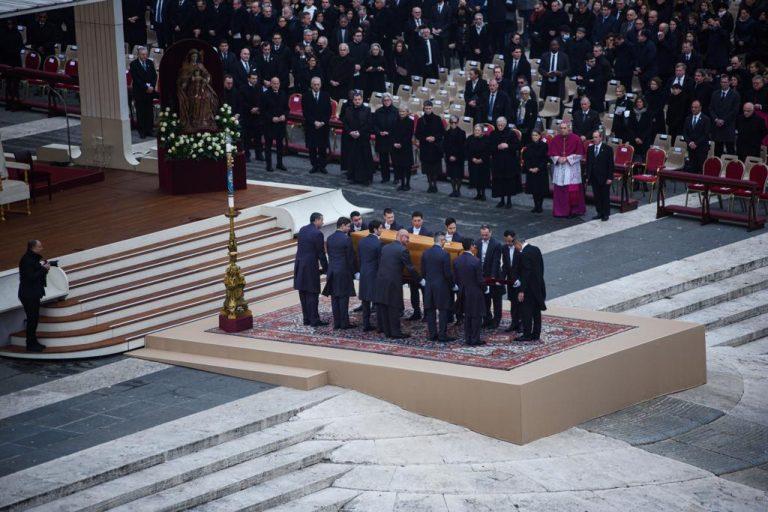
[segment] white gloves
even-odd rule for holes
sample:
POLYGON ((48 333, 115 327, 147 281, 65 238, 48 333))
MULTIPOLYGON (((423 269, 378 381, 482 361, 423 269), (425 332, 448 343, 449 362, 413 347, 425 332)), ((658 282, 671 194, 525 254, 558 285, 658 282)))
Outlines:
POLYGON ((484 292, 484 294, 490 294, 490 287, 488 286, 486 286, 484 292))
POLYGON ((520 282, 518 278, 514 283, 513 286, 515 288, 522 286, 520 282))
POLYGON ((358 280, 359 282, 360 276, 360 272, 356 272, 354 275, 354 280, 358 280))
POLYGON ((454 285, 452 289, 452 291, 457 292, 459 291, 459 289, 458 285, 454 285))
POLYGON ((426 283, 426 281, 423 277, 419 283, 421 287, 425 287, 426 283))

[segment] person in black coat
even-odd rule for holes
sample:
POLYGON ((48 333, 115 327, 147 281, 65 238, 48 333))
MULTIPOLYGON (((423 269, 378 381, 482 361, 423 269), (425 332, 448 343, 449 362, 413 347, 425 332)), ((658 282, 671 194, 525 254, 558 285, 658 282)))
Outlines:
POLYGON ((19 280, 18 297, 23 306, 26 317, 26 349, 30 352, 42 352, 46 347, 38 341, 36 332, 39 320, 40 303, 45 294, 46 276, 51 266, 49 262, 42 257, 43 245, 39 240, 30 240, 27 244, 27 250, 20 260, 19 265, 19 280))
POLYGON ((434 78, 438 78, 438 69, 439 65, 442 61, 442 57, 439 44, 431 35, 430 29, 425 27, 421 29, 420 35, 414 44, 413 56, 414 72, 418 72, 424 79, 434 78))
POLYGON ((709 145, 711 129, 711 121, 709 117, 702 113, 702 106, 700 101, 694 100, 691 105, 691 114, 685 120, 682 134, 686 142, 688 149, 688 160, 686 164, 686 169, 688 172, 701 173, 709 151, 709 145))
POLYGON ((488 138, 484 136, 482 127, 479 123, 473 126, 473 132, 472 136, 468 137, 466 144, 466 152, 470 181, 470 187, 475 188, 476 192, 474 199, 485 201, 486 197, 485 192, 488 186, 490 179, 490 152, 488 138))
POLYGON ((310 173, 320 172, 326 174, 326 162, 329 145, 329 129, 332 112, 331 100, 329 94, 322 90, 322 80, 316 77, 310 81, 311 90, 302 94, 302 111, 304 119, 305 139, 308 150, 311 167, 310 173))
POLYGON ((125 41, 129 46, 129 52, 132 52, 135 45, 146 46, 147 42, 147 29, 145 17, 145 13, 147 5, 145 0, 122 0, 124 29, 124 35, 125 41))
POLYGON ((464 252, 455 259, 453 263, 454 280, 459 289, 459 294, 464 322, 464 338, 466 345, 475 346, 484 344, 480 338, 480 330, 483 317, 485 313, 484 300, 484 283, 481 262, 471 251, 473 240, 466 238, 462 242, 464 252))
POLYGON ((677 83, 673 83, 670 88, 670 93, 667 100, 666 119, 666 126, 667 132, 673 140, 682 132, 684 123, 688 110, 689 97, 684 91, 682 87, 677 83))
POLYGON ((444 152, 446 172, 451 182, 452 192, 448 197, 461 197, 461 185, 464 178, 465 154, 466 132, 458 127, 458 116, 452 115, 449 121, 449 128, 446 130, 444 140, 444 152))
MULTIPOLYGON (((248 76, 255 71, 258 73, 257 67, 250 62, 251 55, 250 48, 243 48, 240 52, 240 58, 229 66, 229 72, 233 77, 237 88, 239 89, 247 84, 248 76)), ((269 78, 266 79, 268 82, 269 78)))
POLYGON ((736 149, 739 160, 744 161, 747 156, 760 156, 760 153, 762 141, 768 133, 768 129, 764 119, 754 114, 755 110, 754 104, 748 102, 743 105, 743 114, 739 116, 736 122, 737 139, 736 140, 736 149))
POLYGON ((347 99, 352 82, 356 66, 349 55, 349 46, 346 44, 340 44, 338 54, 331 59, 330 67, 327 71, 331 88, 330 90, 332 98, 338 101, 341 99, 347 99))
POLYGON ((250 152, 253 148, 257 160, 263 160, 262 131, 261 106, 261 85, 257 74, 255 68, 249 74, 247 84, 239 89, 241 114, 240 117, 240 123, 243 129, 243 146, 245 153, 245 160, 250 162, 250 152))
POLYGON ((479 105, 479 122, 494 124, 499 117, 509 118, 511 113, 512 105, 511 98, 503 91, 499 90, 498 82, 494 78, 488 82, 489 90, 487 100, 479 105))
POLYGON ((233 113, 238 114, 241 112, 242 108, 240 103, 241 97, 238 90, 234 85, 234 80, 231 74, 224 75, 222 95, 221 99, 222 105, 228 105, 231 109, 233 113))
MULTIPOLYGON (((0 22, 0 64, 16 67, 22 67, 21 52, 24 46, 24 42, 15 19, 8 18, 0 22)), ((4 79, 6 84, 5 91, 6 110, 12 110, 20 100, 19 90, 20 80, 18 77, 6 76, 4 79)))
POLYGON ((363 331, 368 332, 376 329, 370 324, 371 304, 375 298, 376 281, 382 249, 380 238, 383 229, 380 221, 374 219, 368 223, 368 227, 369 235, 359 241, 357 251, 357 263, 359 271, 359 285, 358 296, 361 301, 363 325, 363 331))
POLYGON ((479 70, 475 68, 471 68, 468 73, 469 77, 465 84, 464 93, 465 107, 464 116, 473 118, 477 122, 482 122, 480 118, 481 116, 480 112, 483 104, 487 104, 489 89, 488 84, 484 79, 480 78, 479 70))
POLYGON ((500 208, 505 207, 511 209, 511 196, 522 191, 521 179, 519 163, 519 154, 520 142, 517 135, 508 125, 505 117, 500 117, 497 121, 495 130, 489 136, 489 143, 491 151, 492 171, 492 197, 499 197, 499 202, 495 207, 500 208))
POLYGON ((389 55, 389 68, 388 75, 389 81, 393 83, 393 89, 395 94, 397 94, 400 86, 405 85, 409 86, 412 84, 411 77, 413 64, 412 66, 411 56, 402 39, 395 40, 393 51, 389 55))
POLYGON ((151 137, 153 132, 154 119, 153 112, 153 100, 156 94, 155 90, 157 81, 157 73, 153 64, 148 58, 148 54, 147 49, 143 48, 138 51, 138 58, 131 62, 129 67, 132 80, 132 90, 136 112, 138 132, 141 138, 151 137))
POLYGON ((603 142, 601 133, 597 129, 593 134, 593 145, 587 149, 586 164, 586 173, 593 190, 594 202, 597 213, 594 219, 608 220, 610 215, 610 188, 613 176, 614 169, 613 148, 607 144, 603 142))
POLYGON ((530 63, 524 54, 522 48, 516 46, 512 51, 509 59, 505 61, 504 76, 507 79, 513 84, 517 84, 518 77, 522 76, 526 79, 527 83, 531 83, 531 67, 530 63))
POLYGON ((538 102, 531 97, 531 89, 527 86, 523 86, 520 91, 520 98, 513 101, 512 116, 513 124, 521 132, 523 145, 531 142, 531 135, 536 123, 538 115, 538 102))
POLYGON ((402 104, 398 110, 398 119, 393 127, 391 135, 392 147, 391 159, 394 170, 395 184, 399 184, 397 191, 406 191, 410 190, 410 182, 413 163, 414 165, 413 152, 414 120, 410 117, 408 107, 402 104))
POLYGON ((626 116, 624 112, 631 111, 633 103, 627 96, 626 89, 622 83, 616 86, 616 94, 617 98, 615 102, 614 118, 612 130, 612 136, 613 136, 625 142, 630 142, 629 131, 627 127, 628 121, 628 116, 626 116))
POLYGON ((354 92, 352 98, 352 105, 345 109, 341 120, 343 124, 344 133, 349 137, 344 150, 347 154, 346 160, 350 181, 366 185, 371 184, 373 171, 373 161, 370 144, 370 136, 373 131, 373 124, 372 117, 369 107, 363 105, 363 100, 361 92, 354 92))
POLYGON ((517 300, 522 304, 521 313, 521 318, 523 329, 523 336, 516 338, 516 341, 539 341, 541 334, 541 311, 545 310, 546 289, 544 279, 544 265, 541 251, 536 247, 520 239, 516 239, 515 245, 521 256, 520 261, 519 275, 520 285, 517 300))
POLYGON ((522 154, 524 171, 526 174, 526 193, 533 195, 534 207, 531 211, 533 213, 543 213, 543 199, 549 192, 548 170, 547 166, 549 162, 547 142, 542 139, 541 134, 537 129, 532 132, 532 141, 525 148, 522 154))
POLYGON ((333 329, 349 329, 357 326, 349 322, 349 297, 355 296, 354 279, 356 272, 356 263, 352 241, 348 234, 351 222, 349 218, 341 217, 336 222, 337 230, 329 236, 326 242, 328 262, 327 280, 322 293, 332 298, 333 329))
POLYGON ((550 51, 543 54, 539 68, 539 72, 542 77, 542 84, 540 93, 540 97, 544 99, 549 96, 555 96, 563 100, 565 99, 565 78, 567 73, 570 68, 570 62, 568 57, 565 52, 561 51, 558 39, 553 39, 550 43, 550 51))
POLYGON ((286 170, 282 160, 283 152, 283 144, 286 134, 286 122, 288 111, 288 103, 286 94, 280 88, 280 78, 274 77, 270 81, 270 88, 265 91, 262 95, 262 106, 261 110, 264 117, 264 126, 266 170, 272 173, 272 147, 274 145, 277 156, 277 169, 282 170, 286 170))
POLYGON ((298 291, 301 303, 304 325, 316 326, 329 325, 320 320, 318 309, 318 300, 320 292, 320 275, 327 272, 328 264, 324 246, 324 238, 321 229, 323 225, 323 216, 316 212, 311 214, 309 224, 301 228, 297 236, 297 250, 294 265, 294 280, 293 287, 298 291))
POLYGON ((434 245, 422 253, 421 262, 421 271, 425 282, 424 289, 424 306, 428 329, 428 336, 431 341, 448 342, 455 340, 447 336, 448 313, 452 305, 452 291, 454 284, 449 254, 441 247, 445 240, 445 233, 437 232, 434 236, 434 245))
POLYGON ((387 64, 381 46, 377 43, 373 43, 370 48, 368 54, 364 59, 362 63, 361 68, 365 78, 364 82, 365 86, 365 98, 370 99, 372 93, 386 91, 385 78, 387 64))
POLYGON ((373 121, 375 137, 375 148, 377 152, 379 160, 379 167, 381 174, 381 182, 385 183, 390 181, 392 162, 391 154, 393 149, 392 144, 392 133, 398 120, 398 113, 397 108, 393 106, 393 100, 391 94, 385 93, 382 97, 382 106, 377 109, 373 115, 373 121))
POLYGON ((489 62, 490 49, 490 37, 488 31, 488 27, 484 22, 483 13, 475 13, 473 21, 473 25, 467 28, 466 37, 466 52, 465 59, 477 61, 483 64, 489 62))
POLYGON ((724 74, 720 78, 720 89, 714 92, 710 101, 709 114, 713 122, 711 135, 715 145, 714 151, 715 155, 719 157, 724 152, 730 154, 735 154, 735 140, 736 136, 735 127, 735 121, 738 116, 741 103, 739 93, 735 90, 730 88, 730 81, 728 76, 724 74))
POLYGON ((238 62, 235 52, 231 51, 230 49, 228 40, 224 39, 219 41, 216 53, 219 57, 222 63, 224 73, 233 75, 234 76, 237 71, 235 68, 238 62))
MULTIPOLYGON (((478 250, 477 257, 481 260, 483 277, 486 281, 502 279, 501 268, 501 245, 496 239, 492 237, 491 229, 487 224, 480 227, 480 239, 477 243, 478 250)), ((500 324, 502 313, 502 302, 503 286, 498 284, 492 284, 488 283, 484 297, 485 302, 484 327, 495 328, 500 324)))
POLYGON ((445 130, 442 118, 433 113, 433 106, 431 101, 427 100, 423 106, 423 116, 417 121, 415 135, 419 148, 419 155, 422 171, 427 177, 429 185, 427 191, 429 193, 435 193, 438 191, 437 186, 437 180, 442 172, 443 146, 443 141, 445 130))
POLYGON ((639 95, 634 102, 634 108, 629 113, 628 118, 625 111, 625 120, 630 144, 635 148, 635 156, 643 159, 647 150, 653 142, 652 134, 653 126, 651 114, 646 107, 644 99, 639 95))
POLYGON ((515 246, 516 235, 514 231, 507 229, 504 233, 504 246, 502 249, 502 276, 507 282, 506 287, 507 293, 507 297, 510 301, 510 307, 511 323, 505 332, 522 332, 522 326, 520 314, 521 309, 520 304, 517 300, 517 293, 520 287, 520 283, 518 278, 520 263, 520 254, 515 246))
POLYGON ((712 82, 707 80, 704 70, 697 70, 694 74, 694 84, 692 94, 692 99, 700 102, 703 112, 709 112, 709 106, 714 90, 712 82))
POLYGON ((409 334, 403 333, 400 324, 400 318, 403 307, 403 290, 402 285, 403 271, 407 270, 412 280, 416 282, 421 282, 421 276, 412 263, 410 254, 407 248, 409 237, 408 231, 400 230, 397 234, 397 240, 384 246, 381 253, 375 286, 374 300, 377 308, 377 318, 379 331, 384 333, 386 337, 394 339, 403 339, 409 337, 409 334))
POLYGON ((591 101, 587 96, 583 96, 580 101, 581 110, 573 110, 572 117, 572 129, 573 133, 580 136, 583 141, 591 138, 593 131, 598 130, 601 123, 599 115, 597 111, 591 108, 591 101))

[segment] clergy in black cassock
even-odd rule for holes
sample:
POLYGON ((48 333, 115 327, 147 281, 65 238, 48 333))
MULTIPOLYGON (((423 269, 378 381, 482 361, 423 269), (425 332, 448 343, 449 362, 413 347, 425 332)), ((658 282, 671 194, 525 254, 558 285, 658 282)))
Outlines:
POLYGON ((371 113, 369 108, 363 105, 363 100, 361 92, 354 92, 352 99, 352 106, 345 109, 342 120, 344 131, 348 137, 344 150, 346 154, 345 158, 350 180, 354 182, 367 185, 371 183, 373 171, 373 161, 370 143, 370 136, 373 130, 371 113))

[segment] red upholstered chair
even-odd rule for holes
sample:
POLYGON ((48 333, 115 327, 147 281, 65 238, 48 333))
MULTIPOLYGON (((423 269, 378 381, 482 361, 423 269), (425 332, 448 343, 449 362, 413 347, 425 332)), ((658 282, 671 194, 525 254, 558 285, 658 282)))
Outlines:
POLYGON ((490 135, 495 129, 493 125, 489 123, 483 123, 481 124, 483 132, 483 135, 486 136, 490 135))
MULTIPOLYGON (((768 167, 764 164, 755 164, 750 168, 747 180, 752 181, 758 184, 758 191, 756 194, 758 202, 763 201, 768 214, 768 206, 766 206, 765 201, 768 200, 768 194, 766 191, 766 184, 768 181, 768 167)), ((733 198, 739 198, 743 200, 751 199, 753 193, 749 190, 736 188, 732 193, 731 211, 733 207, 733 198)))
MULTIPOLYGON (((47 58, 43 63, 43 67, 42 70, 49 73, 58 73, 59 67, 59 62, 58 58, 52 55, 47 58)), ((31 79, 27 82, 31 85, 39 87, 45 86, 48 82, 44 80, 36 79, 31 79)))
POLYGON ((652 147, 646 153, 646 158, 645 163, 635 163, 632 168, 633 172, 632 179, 635 182, 645 183, 650 186, 649 195, 649 204, 652 198, 654 190, 658 181, 658 172, 664 169, 666 158, 666 153, 663 149, 652 147), (638 172, 641 168, 643 172, 638 172))
POLYGON ((614 147, 614 166, 613 181, 617 187, 623 178, 625 171, 631 167, 634 155, 634 147, 629 144, 621 143, 614 147))
POLYGON ((30 69, 39 70, 41 66, 41 58, 38 52, 30 51, 26 53, 24 61, 24 67, 30 69))
POLYGON ((292 116, 300 117, 303 115, 302 108, 302 93, 294 93, 290 95, 288 103, 289 111, 292 116))
MULTIPOLYGON (((78 61, 75 59, 70 59, 65 65, 64 74, 72 78, 78 78, 78 61)), ((66 83, 62 83, 57 86, 66 90, 78 92, 79 90, 79 85, 75 84, 66 83)))
MULTIPOLYGON (((738 160, 732 160, 726 165, 725 172, 725 178, 736 180, 742 180, 745 173, 745 168, 744 163, 738 160)), ((733 201, 733 194, 737 187, 718 186, 714 186, 710 189, 712 194, 718 196, 720 206, 722 209, 722 197, 726 196, 730 198, 731 202, 733 201)))
MULTIPOLYGON (((722 161, 717 157, 710 157, 703 163, 703 175, 711 177, 719 177, 722 170, 722 161)), ((701 204, 701 194, 704 189, 704 185, 699 183, 692 183, 687 186, 685 205, 686 207, 688 203, 689 194, 693 193, 697 194, 701 204)))

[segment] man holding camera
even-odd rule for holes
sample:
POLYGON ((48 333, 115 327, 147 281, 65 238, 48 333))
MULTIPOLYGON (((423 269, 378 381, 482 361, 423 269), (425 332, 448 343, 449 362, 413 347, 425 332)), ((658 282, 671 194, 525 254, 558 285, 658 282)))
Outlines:
POLYGON ((50 268, 51 264, 42 257, 43 245, 39 240, 30 240, 27 244, 27 251, 22 257, 19 264, 19 284, 18 297, 24 308, 26 319, 26 349, 30 352, 42 352, 46 347, 37 340, 36 334, 39 318, 40 302, 45 294, 46 276, 50 268))

